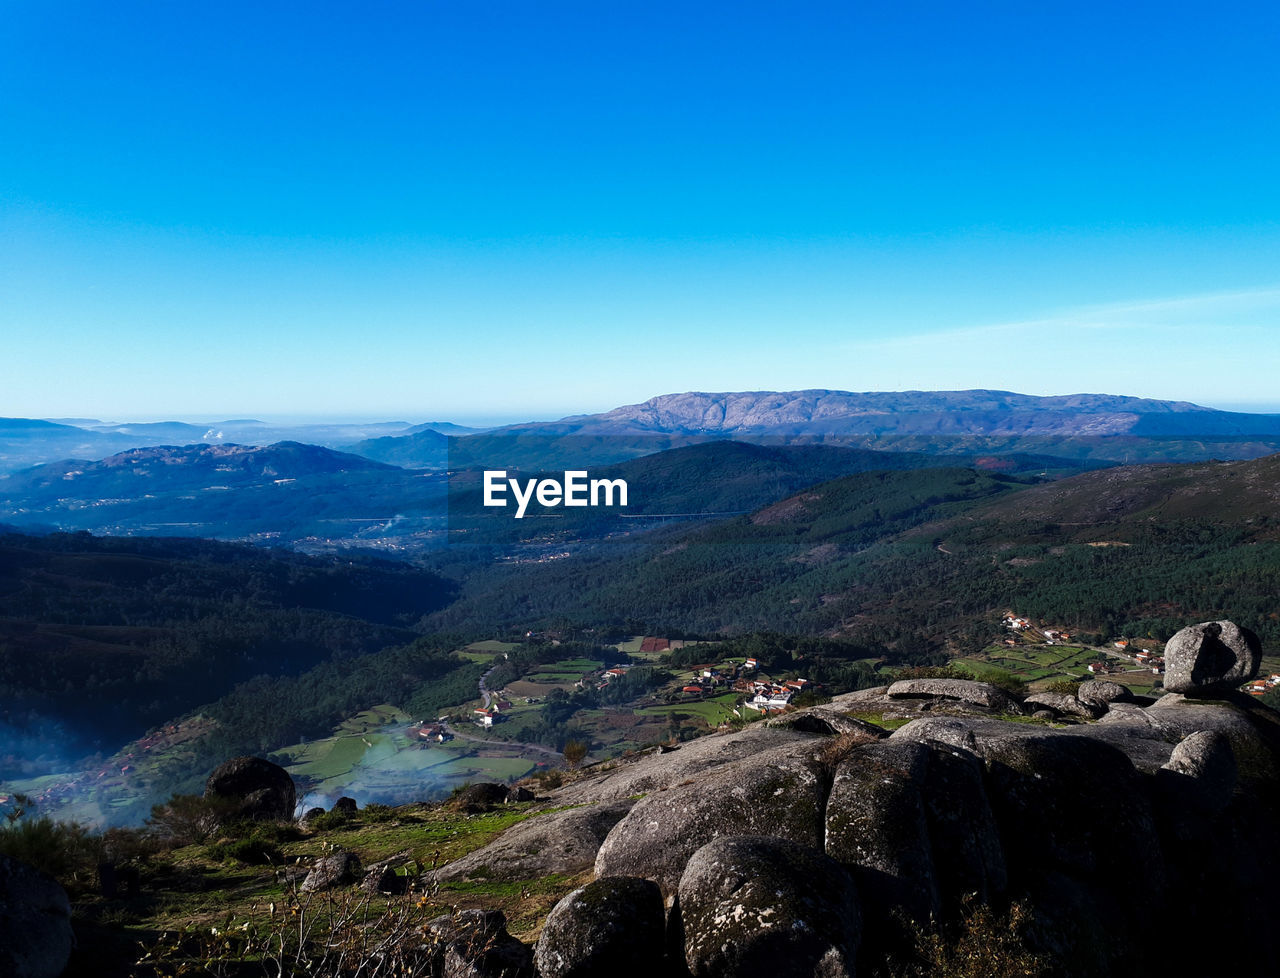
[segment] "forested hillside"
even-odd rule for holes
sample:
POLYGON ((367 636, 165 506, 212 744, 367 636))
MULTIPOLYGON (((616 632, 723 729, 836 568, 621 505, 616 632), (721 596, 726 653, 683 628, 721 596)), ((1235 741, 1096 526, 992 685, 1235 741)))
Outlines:
POLYGON ((1181 622, 1228 616, 1257 630, 1270 645, 1280 642, 1274 595, 1280 592, 1280 524, 1274 514, 1277 457, 1250 462, 1113 469, 1035 487, 970 469, 860 474, 817 486, 754 513, 707 526, 662 528, 638 543, 539 564, 474 567, 458 602, 432 619, 458 628, 561 621, 644 621, 651 627, 730 632, 769 629, 798 633, 844 635, 874 644, 960 650, 991 637, 994 613, 1011 608, 1103 637, 1124 633, 1161 635, 1181 622))
POLYGON ((286 552, 192 540, 96 538, 86 534, 57 534, 45 537, 11 534, 0 537, 0 730, 0 774, 99 749, 115 750, 119 743, 232 689, 237 683, 259 675, 288 676, 329 660, 353 657, 414 640, 417 620, 451 600, 452 586, 437 576, 402 564, 364 559, 321 560, 286 552))

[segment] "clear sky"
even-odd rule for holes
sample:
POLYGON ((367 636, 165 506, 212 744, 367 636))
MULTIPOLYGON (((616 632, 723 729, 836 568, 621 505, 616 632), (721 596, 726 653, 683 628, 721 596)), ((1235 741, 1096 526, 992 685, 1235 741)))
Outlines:
POLYGON ((50 417, 328 416, 465 419, 550 417, 602 409, 677 390, 1002 388, 1030 393, 1113 392, 1280 411, 1280 6, 1273 3, 892 3, 435 0, 395 3, 0 0, 0 415, 50 417))

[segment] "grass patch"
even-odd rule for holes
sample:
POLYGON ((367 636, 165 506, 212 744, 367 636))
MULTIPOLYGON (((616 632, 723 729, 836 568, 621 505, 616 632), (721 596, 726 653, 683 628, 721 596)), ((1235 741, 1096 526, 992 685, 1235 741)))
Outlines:
POLYGON ((637 715, 663 717, 675 712, 702 719, 710 726, 716 726, 735 716, 734 705, 740 694, 734 693, 726 693, 707 700, 643 708, 635 711, 637 715))
POLYGON ((887 730, 893 731, 911 722, 911 718, 885 718, 883 713, 873 712, 847 712, 846 716, 868 722, 887 730))

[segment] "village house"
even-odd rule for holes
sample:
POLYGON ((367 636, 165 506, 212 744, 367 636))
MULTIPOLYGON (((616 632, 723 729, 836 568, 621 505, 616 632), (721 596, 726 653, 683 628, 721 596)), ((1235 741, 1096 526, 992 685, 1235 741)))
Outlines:
POLYGON ((754 697, 747 701, 745 705, 754 710, 765 712, 772 710, 780 710, 788 707, 795 691, 784 686, 776 686, 768 684, 757 684, 758 689, 754 697))

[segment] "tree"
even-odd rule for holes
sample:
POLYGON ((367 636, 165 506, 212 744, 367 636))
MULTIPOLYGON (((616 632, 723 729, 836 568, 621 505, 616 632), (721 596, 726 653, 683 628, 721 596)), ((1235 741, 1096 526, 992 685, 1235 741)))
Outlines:
POLYGON ((575 739, 566 740, 563 750, 563 755, 567 763, 571 769, 576 769, 586 757, 589 750, 589 746, 586 742, 575 739))

